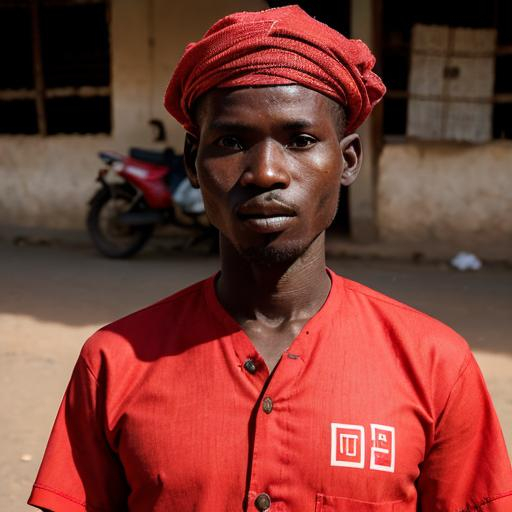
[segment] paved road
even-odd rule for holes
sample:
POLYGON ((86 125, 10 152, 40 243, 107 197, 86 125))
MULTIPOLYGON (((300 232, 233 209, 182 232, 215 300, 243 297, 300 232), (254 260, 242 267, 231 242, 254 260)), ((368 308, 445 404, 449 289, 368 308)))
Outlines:
MULTIPOLYGON (((31 487, 54 416, 79 349, 86 337, 101 325, 150 303, 214 272, 217 267, 216 259, 196 253, 183 254, 165 250, 149 250, 132 261, 111 261, 100 258, 90 249, 82 247, 16 247, 0 243, 0 377, 1 381, 0 410, 3 416, 0 422, 0 510, 12 512, 32 510, 24 504, 31 487)), ((512 322, 512 270, 504 268, 486 268, 476 273, 458 273, 444 266, 402 264, 377 261, 333 260, 328 263, 337 272, 375 288, 441 319, 463 334, 473 347, 486 378, 500 416, 510 451, 512 447, 512 322)))

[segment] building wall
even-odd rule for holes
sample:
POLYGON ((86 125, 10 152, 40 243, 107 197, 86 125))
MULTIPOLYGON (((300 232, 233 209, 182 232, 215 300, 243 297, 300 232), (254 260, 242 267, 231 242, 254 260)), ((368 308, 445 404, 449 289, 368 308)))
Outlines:
POLYGON ((57 229, 84 229, 86 203, 96 187, 94 180, 100 162, 96 155, 99 150, 113 146, 111 139, 105 136, 55 136, 44 138, 36 136, 1 136, 0 141, 0 233, 3 227, 11 227, 57 229))
POLYGON ((456 244, 462 248, 478 248, 487 244, 512 242, 512 141, 496 141, 485 145, 441 144, 426 143, 390 144, 385 146, 380 158, 377 190, 378 228, 381 239, 388 241, 441 241, 456 244))
MULTIPOLYGON (((169 76, 186 43, 198 39, 211 24, 222 15, 238 10, 258 10, 268 6, 263 0, 190 0, 186 2, 170 2, 166 0, 112 0, 111 50, 113 131, 111 135, 84 136, 66 135, 45 137, 33 136, 0 136, 0 226, 14 226, 53 229, 83 229, 87 202, 96 187, 94 179, 100 163, 96 153, 103 148, 125 152, 130 146, 155 147, 148 121, 153 118, 162 119, 168 130, 168 144, 180 151, 183 141, 183 131, 163 109, 162 98, 169 76)), ((512 200, 512 142, 497 142, 481 146, 421 144, 386 145, 380 158, 376 174, 377 189, 371 167, 358 181, 350 197, 353 221, 365 220, 366 224, 376 223, 381 239, 388 241, 418 241, 470 239, 475 243, 509 240, 512 233, 512 216, 509 211, 512 200), (373 205, 378 210, 373 221, 373 205)), ((365 10, 359 7, 359 19, 365 19, 365 10)))
POLYGON ((111 135, 9 136, 0 136, 0 231, 5 227, 13 228, 83 229, 88 199, 97 187, 94 180, 101 163, 97 156, 98 150, 109 149, 126 152, 130 146, 159 147, 152 142, 152 133, 147 122, 153 118, 164 120, 169 132, 168 144, 180 151, 183 143, 183 131, 164 110, 162 103, 164 91, 172 70, 187 42, 198 39, 216 19, 230 12, 241 10, 259 10, 269 6, 262 0, 189 0, 185 2, 171 2, 167 0, 111 0, 112 8, 111 25, 112 113, 113 131, 111 135))

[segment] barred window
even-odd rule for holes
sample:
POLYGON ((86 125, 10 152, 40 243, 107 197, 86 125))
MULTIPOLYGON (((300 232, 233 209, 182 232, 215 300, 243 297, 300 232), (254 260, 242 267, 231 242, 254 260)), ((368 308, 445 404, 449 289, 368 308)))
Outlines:
POLYGON ((79 133, 111 133, 110 97, 109 5, 106 0, 0 0, 0 57, 5 71, 0 75, 0 134, 38 134, 43 135, 79 133))

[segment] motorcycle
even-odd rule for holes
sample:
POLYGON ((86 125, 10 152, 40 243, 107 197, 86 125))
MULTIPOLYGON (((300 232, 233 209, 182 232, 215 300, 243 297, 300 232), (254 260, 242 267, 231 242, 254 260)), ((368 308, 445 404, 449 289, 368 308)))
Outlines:
POLYGON ((186 176, 182 155, 176 155, 171 148, 161 151, 156 151, 132 148, 128 156, 113 152, 100 152, 99 157, 107 165, 98 172, 97 181, 102 185, 90 200, 87 218, 87 228, 92 241, 100 253, 111 258, 127 258, 141 250, 151 236, 158 225, 170 224, 189 229, 192 244, 208 238, 214 251, 218 238, 216 230, 210 224, 206 216, 200 191, 193 188, 186 176), (107 174, 112 171, 123 181, 110 182, 106 180, 107 174))

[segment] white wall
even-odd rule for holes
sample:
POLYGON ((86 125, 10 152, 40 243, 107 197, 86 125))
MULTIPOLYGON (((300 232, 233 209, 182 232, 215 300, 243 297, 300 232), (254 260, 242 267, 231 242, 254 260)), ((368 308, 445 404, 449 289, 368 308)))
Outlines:
POLYGON ((381 239, 388 241, 440 241, 452 243, 464 248, 476 248, 494 243, 509 243, 512 249, 512 141, 497 141, 483 145, 447 144, 390 144, 385 146, 380 158, 377 193, 378 201, 378 226, 381 239))

